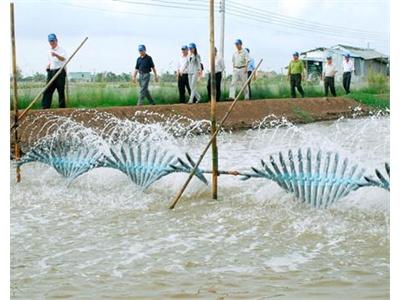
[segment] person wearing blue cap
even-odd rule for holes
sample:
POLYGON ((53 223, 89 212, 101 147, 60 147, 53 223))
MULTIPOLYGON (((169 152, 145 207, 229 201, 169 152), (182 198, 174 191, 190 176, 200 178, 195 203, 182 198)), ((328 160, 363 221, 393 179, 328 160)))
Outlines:
POLYGON ((327 63, 324 65, 322 77, 324 84, 325 97, 329 96, 328 95, 328 89, 330 90, 332 95, 336 97, 335 83, 334 80, 335 76, 337 72, 335 65, 333 63, 331 54, 326 57, 327 63))
MULTIPOLYGON (((242 41, 238 38, 235 42, 236 50, 232 56, 233 72, 232 79, 230 87, 229 95, 229 99, 232 100, 235 98, 236 90, 241 88, 247 80, 247 71, 249 60, 249 54, 244 48, 243 50, 242 41)), ((244 99, 249 100, 249 89, 246 85, 244 92, 244 99)))
MULTIPOLYGON (((245 48, 245 49, 249 54, 249 64, 248 62, 247 73, 249 79, 252 73, 255 69, 255 62, 254 57, 253 59, 251 55, 250 57, 250 50, 249 48, 245 48)), ((251 79, 248 84, 249 93, 249 97, 251 100, 251 79)), ((256 80, 256 75, 255 73, 252 79, 255 80, 256 80)))
POLYGON ((188 71, 189 63, 189 49, 187 45, 183 45, 181 48, 182 54, 178 65, 177 74, 178 83, 179 99, 180 103, 186 103, 185 94, 185 90, 186 88, 190 97, 191 91, 189 83, 188 71))
MULTIPOLYGON (((50 45, 50 48, 48 56, 47 75, 47 82, 49 82, 59 70, 59 69, 63 67, 67 58, 67 55, 64 49, 59 46, 57 37, 54 33, 48 34, 48 41, 50 45)), ((66 72, 64 68, 55 80, 45 91, 43 95, 42 102, 42 109, 49 109, 51 106, 53 93, 57 89, 59 97, 59 108, 66 108, 65 99, 65 94, 66 72)))
POLYGON ((294 51, 293 56, 293 60, 290 61, 288 68, 288 77, 290 81, 291 93, 292 98, 296 98, 296 88, 303 98, 305 97, 304 91, 301 85, 301 82, 304 77, 304 66, 303 62, 299 59, 299 53, 294 51))
POLYGON ((155 81, 158 82, 158 78, 156 69, 151 56, 147 55, 146 51, 146 47, 143 45, 139 45, 138 50, 140 55, 137 59, 135 70, 132 77, 134 82, 136 82, 137 73, 139 73, 139 80, 138 78, 140 89, 139 93, 139 97, 137 105, 143 105, 144 99, 147 98, 150 104, 155 105, 155 103, 148 89, 150 80, 150 72, 153 71, 155 77, 155 81))
POLYGON ((191 92, 188 103, 193 103, 202 101, 199 93, 197 90, 197 83, 198 79, 201 75, 202 71, 201 57, 198 53, 196 45, 194 43, 190 43, 189 46, 190 55, 189 59, 188 70, 189 81, 191 92))
POLYGON ((352 72, 355 70, 353 62, 350 59, 350 54, 346 54, 343 61, 343 79, 342 77, 343 82, 343 86, 347 95, 348 94, 350 93, 350 88, 352 72))

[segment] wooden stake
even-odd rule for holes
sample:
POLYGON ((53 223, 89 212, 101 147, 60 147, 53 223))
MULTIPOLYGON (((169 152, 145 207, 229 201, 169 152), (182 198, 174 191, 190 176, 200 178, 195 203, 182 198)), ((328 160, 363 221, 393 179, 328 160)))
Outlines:
MULTIPOLYGON (((20 158, 20 152, 18 132, 18 102, 17 79, 17 72, 16 53, 15 32, 14 9, 14 3, 10 3, 10 24, 11 34, 12 56, 13 86, 13 101, 14 117, 14 121, 16 128, 14 135, 14 149, 15 159, 17 162, 20 158)), ((18 166, 16 169, 16 181, 19 182, 21 181, 20 167, 18 166)))
MULTIPOLYGON (((18 117, 17 120, 21 120, 32 107, 40 97, 46 90, 56 79, 59 75, 65 68, 75 55, 81 48, 88 39, 88 37, 86 37, 81 43, 78 47, 68 59, 65 63, 62 68, 60 68, 47 84, 45 86, 37 95, 25 109, 18 117)), ((15 123, 11 126, 11 130, 12 130, 16 127, 16 123, 15 123)))
POLYGON ((222 128, 223 125, 231 113, 236 103, 243 92, 251 80, 261 64, 263 60, 262 58, 246 81, 242 86, 242 87, 226 113, 217 128, 217 129, 211 137, 205 148, 201 154, 191 173, 190 173, 188 178, 175 198, 170 206, 170 209, 174 209, 177 203, 180 199, 191 180, 192 179, 200 164, 211 144, 213 140, 222 128))
MULTIPOLYGON (((210 115, 211 121, 211 135, 213 136, 216 131, 216 93, 215 70, 215 51, 214 28, 214 0, 209 0, 209 35, 210 41, 209 45, 210 69, 210 80, 211 102, 211 111, 210 115)), ((215 135, 212 141, 212 198, 217 200, 218 194, 218 157, 217 140, 215 135)))

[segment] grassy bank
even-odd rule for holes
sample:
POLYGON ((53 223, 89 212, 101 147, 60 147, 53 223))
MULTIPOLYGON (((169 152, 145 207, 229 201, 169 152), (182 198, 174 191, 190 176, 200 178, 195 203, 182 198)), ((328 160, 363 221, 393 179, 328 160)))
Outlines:
MULTIPOLYGON (((138 97, 138 86, 128 82, 114 83, 89 83, 70 83, 67 107, 84 108, 107 107, 116 106, 129 106, 136 105, 138 97)), ((382 82, 370 82, 362 86, 353 86, 353 92, 347 96, 366 105, 368 105, 378 108, 387 108, 390 106, 389 101, 389 87, 386 81, 382 82)), ((288 83, 285 78, 275 79, 260 78, 252 83, 252 99, 267 99, 290 98, 290 88, 288 83)), ((178 103, 178 91, 175 83, 162 83, 156 84, 152 81, 150 91, 157 104, 171 104, 178 103)), ((45 84, 44 82, 35 82, 33 83, 20 83, 18 91, 20 109, 25 108, 45 84)), ((305 91, 306 97, 323 97, 323 87, 316 83, 304 82, 303 86, 305 91)), ((203 101, 207 99, 206 78, 201 78, 199 85, 199 90, 202 97, 203 101)), ((222 88, 222 98, 227 100, 229 89, 229 82, 225 81, 222 88)), ((343 89, 338 82, 336 85, 338 97, 345 95, 343 89)), ((52 108, 58 107, 58 97, 56 91, 53 98, 52 108)), ((34 106, 34 108, 41 108, 40 99, 34 106)))

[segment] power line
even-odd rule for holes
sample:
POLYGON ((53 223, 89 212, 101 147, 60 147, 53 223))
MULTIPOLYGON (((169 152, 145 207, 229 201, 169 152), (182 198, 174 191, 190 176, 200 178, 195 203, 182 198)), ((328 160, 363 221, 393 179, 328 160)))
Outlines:
POLYGON ((326 29, 332 30, 334 29, 350 31, 357 33, 377 34, 377 35, 381 34, 381 33, 345 27, 343 26, 323 24, 321 23, 311 21, 304 19, 286 16, 282 14, 272 12, 267 10, 249 6, 245 6, 241 4, 231 0, 228 4, 238 9, 247 11, 251 13, 262 14, 267 16, 289 21, 297 24, 304 25, 304 24, 314 26, 322 27, 326 29))
MULTIPOLYGON (((133 15, 149 17, 171 18, 177 18, 175 17, 183 18, 187 18, 187 19, 192 18, 194 18, 190 16, 186 16, 178 15, 180 16, 175 15, 175 16, 168 14, 170 15, 165 15, 151 14, 141 13, 130 11, 114 11, 109 9, 96 7, 80 5, 61 2, 56 2, 56 4, 65 6, 69 7, 80 8, 94 11, 110 13, 111 14, 120 14, 133 15)), ((196 17, 199 18, 204 18, 202 17, 196 17)))
MULTIPOLYGON (((228 14, 242 18, 247 18, 251 17, 253 20, 261 23, 288 27, 292 29, 314 33, 327 34, 332 36, 343 37, 354 39, 385 40, 380 37, 380 33, 366 31, 337 26, 328 25, 297 18, 289 17, 262 9, 242 5, 233 1, 229 1, 226 9, 228 14)), ((150 0, 151 2, 136 1, 128 0, 112 0, 115 1, 140 5, 180 9, 202 11, 208 11, 207 5, 202 0, 186 0, 190 3, 183 4, 180 2, 168 0, 150 0)))
POLYGON ((383 38, 374 35, 370 35, 358 33, 352 33, 344 31, 334 30, 329 30, 313 26, 308 26, 300 25, 286 21, 268 17, 262 15, 243 13, 236 9, 228 8, 227 9, 228 14, 257 21, 263 23, 276 25, 288 27, 293 29, 311 32, 320 33, 337 36, 343 37, 358 38, 356 39, 362 38, 369 39, 380 40, 383 38))

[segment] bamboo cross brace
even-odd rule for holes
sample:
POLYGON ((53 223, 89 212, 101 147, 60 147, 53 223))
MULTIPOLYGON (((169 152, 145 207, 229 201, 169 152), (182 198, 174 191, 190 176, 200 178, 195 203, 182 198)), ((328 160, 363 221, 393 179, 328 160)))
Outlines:
POLYGON ((214 139, 222 128, 224 123, 230 115, 234 107, 245 88, 246 88, 261 64, 264 59, 261 59, 251 74, 243 85, 238 94, 231 105, 221 121, 213 135, 212 135, 205 148, 201 154, 191 173, 189 175, 186 181, 177 195, 174 199, 169 208, 174 209, 177 203, 180 199, 187 187, 194 175, 205 155, 207 151, 211 145, 214 139))
MULTIPOLYGON (((22 113, 18 116, 17 121, 21 120, 31 108, 37 101, 40 97, 47 89, 57 78, 59 75, 65 68, 75 55, 81 48, 88 39, 88 37, 86 37, 81 43, 78 47, 73 53, 67 60, 63 66, 62 66, 45 86, 37 95, 25 109, 22 113)), ((17 122, 13 122, 15 123, 11 126, 10 131, 17 127, 17 122)))

